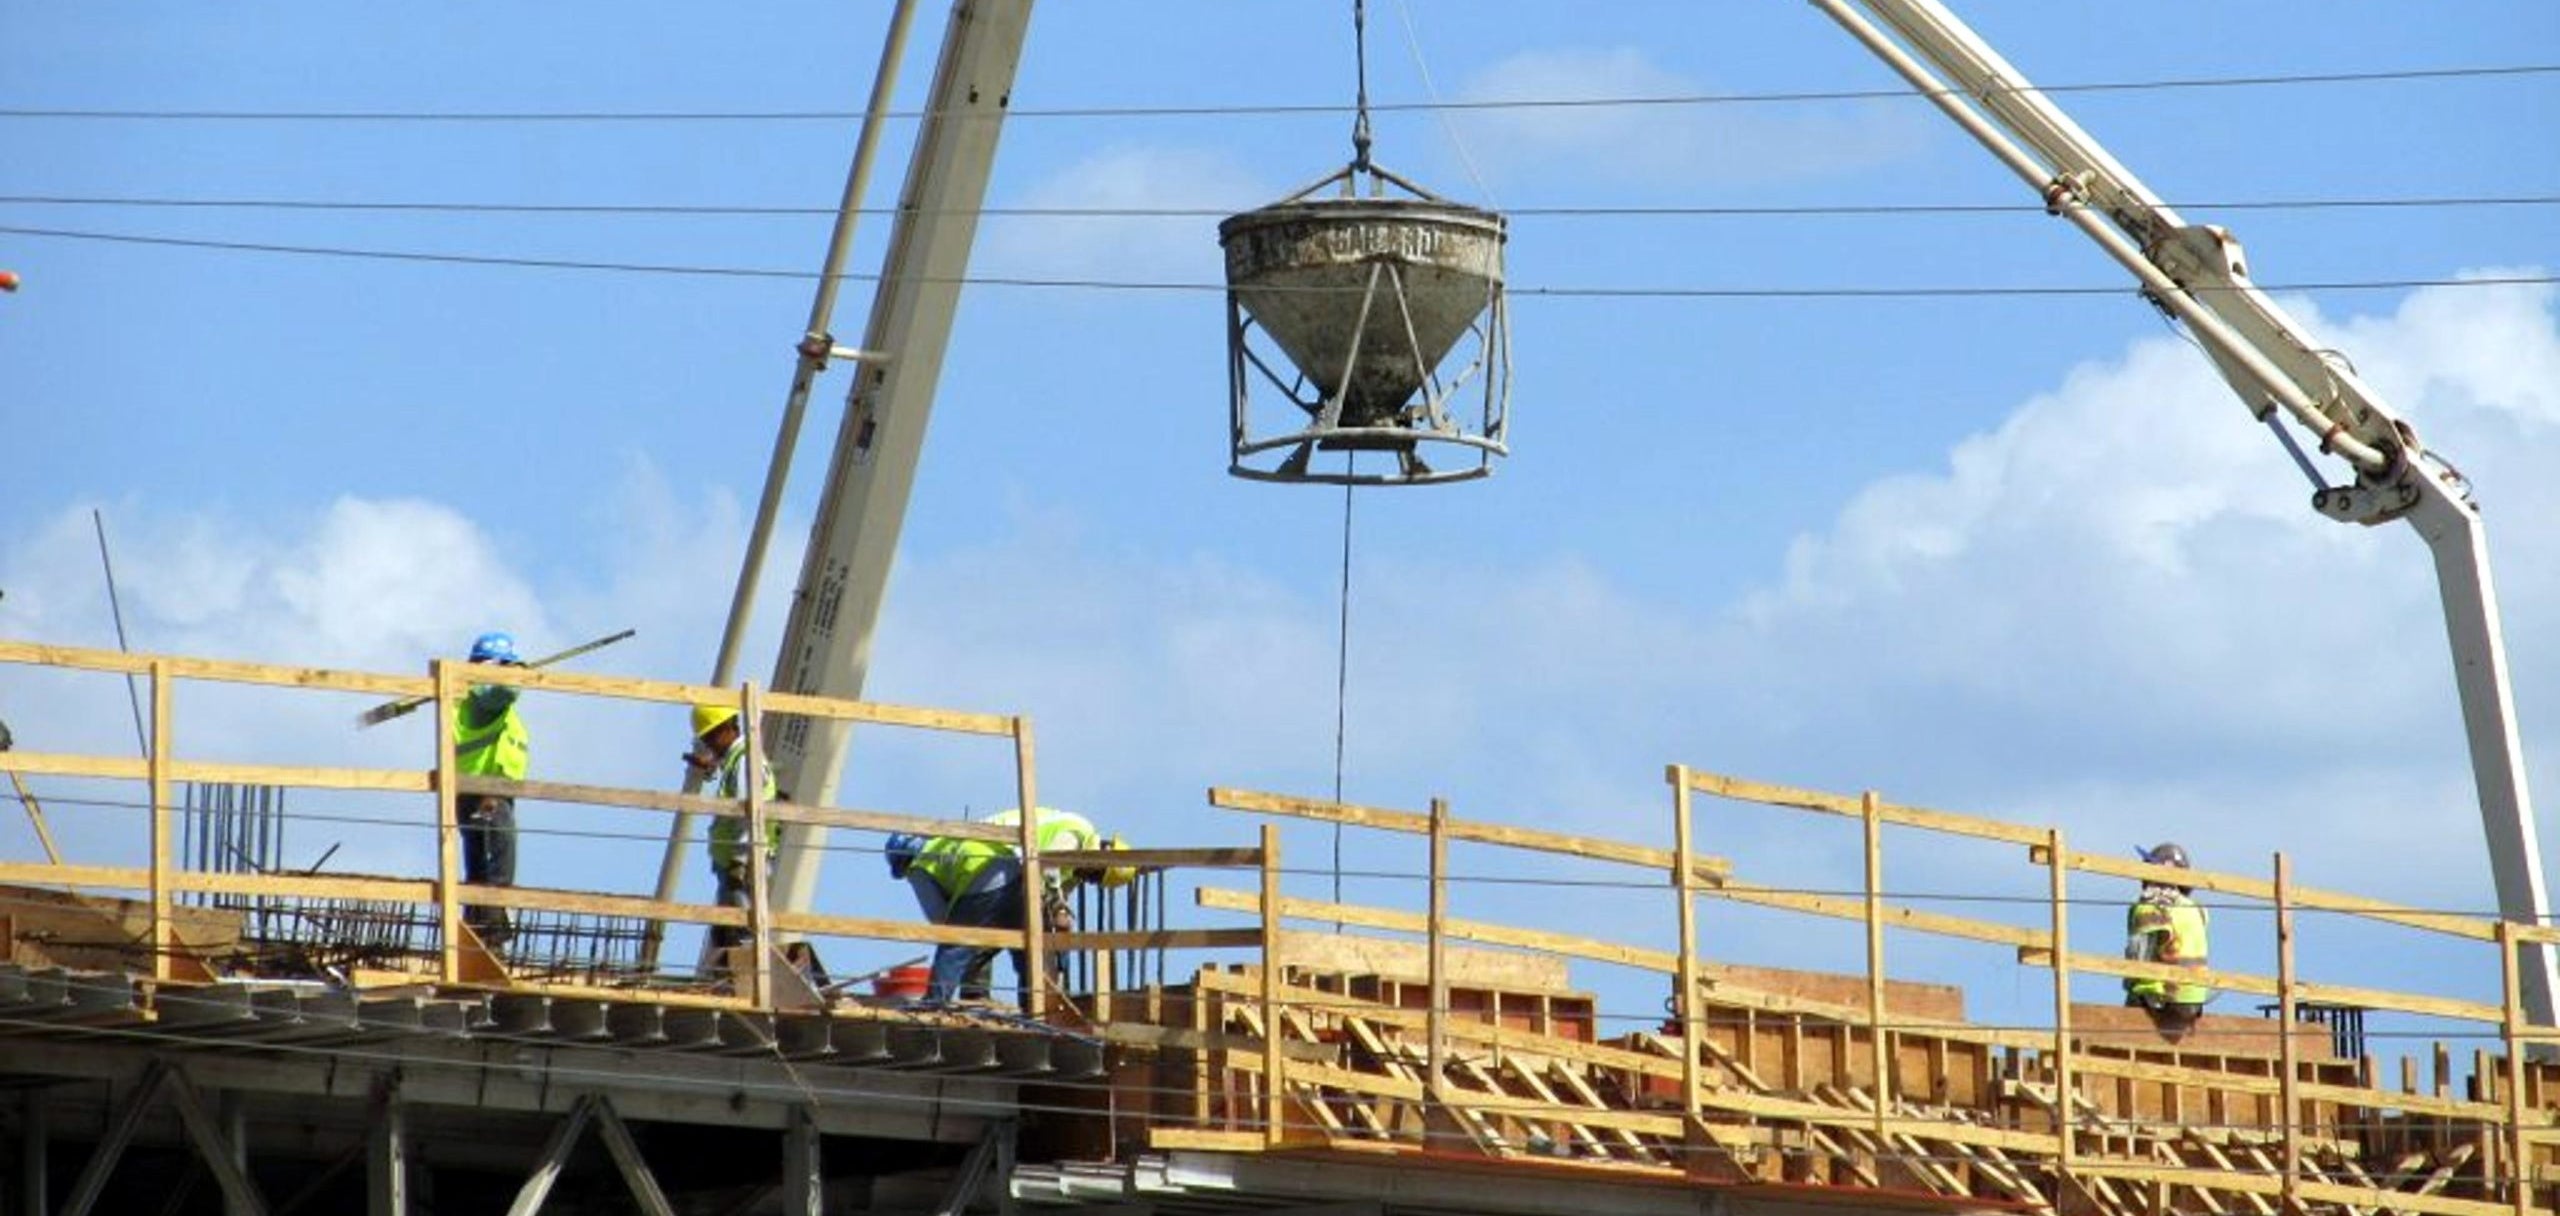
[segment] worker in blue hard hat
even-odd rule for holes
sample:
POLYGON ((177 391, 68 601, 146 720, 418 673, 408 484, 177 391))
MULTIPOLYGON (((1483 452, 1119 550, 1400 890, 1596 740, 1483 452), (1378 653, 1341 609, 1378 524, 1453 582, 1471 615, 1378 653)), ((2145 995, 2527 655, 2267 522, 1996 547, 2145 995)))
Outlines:
MULTIPOLYGON (((693 774, 719 798, 735 800, 745 797, 743 767, 748 749, 738 706, 706 703, 694 706, 690 714, 694 743, 686 758, 693 774)), ((725 906, 745 908, 751 903, 751 851, 747 846, 747 823, 743 816, 714 816, 708 830, 708 853, 716 884, 716 902, 725 906)), ((717 949, 743 944, 748 938, 745 929, 717 925, 711 929, 711 944, 717 949)), ((758 775, 761 797, 769 801, 779 796, 769 761, 758 775)), ((780 823, 769 823, 764 853, 768 877, 780 835, 780 823)))
MULTIPOLYGON (((508 685, 474 684, 452 710, 456 772, 468 776, 493 776, 522 781, 529 768, 529 733, 517 708, 519 689, 508 685)), ((474 793, 457 793, 456 804, 464 882, 476 885, 513 886, 515 877, 516 827, 511 796, 474 793)), ((504 907, 465 906, 463 919, 484 944, 495 950, 512 937, 512 922, 504 907)), ((524 666, 513 637, 504 631, 479 634, 469 649, 468 662, 479 665, 524 666)))

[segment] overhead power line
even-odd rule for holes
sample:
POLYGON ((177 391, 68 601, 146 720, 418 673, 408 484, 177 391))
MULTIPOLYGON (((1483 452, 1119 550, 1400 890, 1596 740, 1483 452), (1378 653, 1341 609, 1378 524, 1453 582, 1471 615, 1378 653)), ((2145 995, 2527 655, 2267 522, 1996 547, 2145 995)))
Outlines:
MULTIPOLYGON (((836 207, 811 205, 639 203, 515 203, 457 200, 351 200, 27 194, 0 196, 0 205, 122 207, 156 209, 317 211, 324 212, 601 216, 820 217, 838 214, 836 207)), ((1506 208, 1505 214, 1515 218, 1730 218, 1908 215, 2044 215, 2047 208, 2036 202, 2010 203, 1862 203, 1743 206, 1652 205, 1561 205, 1506 208)), ((2179 201, 2170 206, 2193 211, 2248 211, 2528 207, 2560 205, 2560 193, 2520 195, 2179 201)), ((1234 208, 1198 207, 1094 207, 984 207, 973 212, 979 216, 1026 218, 1224 218, 1234 208)), ((864 215, 895 215, 904 208, 862 208, 864 215)))
MULTIPOLYGON (((0 235, 235 252, 418 263, 676 276, 809 281, 817 275, 797 270, 444 253, 218 240, 0 225, 0 235)), ((2138 294, 2135 285, 1781 286, 1677 287, 1542 286, 1516 283, 1506 289, 1512 297, 1634 299, 1852 299, 2114 296, 2138 294)), ((1224 293, 1224 283, 996 276, 967 276, 955 281, 967 286, 1164 293, 1224 293)), ((2508 275, 2466 278, 2411 278, 2261 283, 2259 289, 2275 291, 2340 291, 2548 284, 2560 281, 2555 275, 2508 275)), ((845 274, 846 281, 876 282, 874 274, 845 274)))
MULTIPOLYGON (((0 119, 167 121, 462 123, 834 122, 862 117, 854 110, 688 111, 477 111, 145 109, 0 107, 0 119)), ((1925 94, 1905 87, 1654 95, 1587 98, 1531 98, 1369 103, 1370 112, 1441 112, 1812 103, 1916 98, 1925 94)), ((2329 85, 2525 77, 2560 73, 2560 64, 2518 64, 2044 84, 2033 91, 2055 94, 2329 85)), ((1009 109, 1009 119, 1043 119, 1341 115, 1353 112, 1353 105, 1328 102, 1024 107, 1009 109)), ((923 110, 892 111, 889 117, 911 120, 926 116, 923 110)))

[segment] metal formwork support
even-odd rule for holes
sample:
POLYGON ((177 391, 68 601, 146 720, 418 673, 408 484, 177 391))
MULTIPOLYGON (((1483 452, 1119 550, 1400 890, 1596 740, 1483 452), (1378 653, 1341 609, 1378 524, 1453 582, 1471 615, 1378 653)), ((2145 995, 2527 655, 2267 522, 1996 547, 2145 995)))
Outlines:
POLYGON ((584 1129, 592 1120, 636 1201, 635 1209, 653 1216, 673 1216, 673 1210, 646 1165, 631 1134, 608 1098, 593 1093, 579 1098, 554 1131, 534 1169, 510 1207, 508 1216, 535 1216, 557 1182, 584 1129))
MULTIPOLYGON (((244 1095, 238 1090, 222 1090, 214 1100, 215 1124, 225 1142, 226 1159, 233 1170, 245 1179, 249 1176, 247 1129, 244 1095)), ((226 1192, 224 1216, 251 1216, 252 1209, 242 1206, 226 1192)))
POLYGON ((49 1125, 44 1088, 31 1088, 21 1094, 21 1153, 20 1157, 21 1211, 28 1216, 44 1216, 49 1210, 49 1125))
POLYGON ((375 1118, 367 1133, 367 1216, 407 1216, 409 1209, 409 1187, 407 1165, 406 1106, 400 1099, 398 1085, 394 1083, 383 1086, 377 1093, 375 1118))
POLYGON ((244 1145, 235 1127, 226 1128, 226 1124, 236 1124, 236 1108, 226 1107, 232 1118, 218 1118, 183 1072, 173 1067, 168 1070, 169 1090, 183 1126, 223 1192, 226 1216, 265 1216, 269 1210, 245 1168, 244 1145))
POLYGON ((579 1099, 553 1131, 534 1167, 508 1211, 508 1216, 535 1216, 558 1179, 586 1124, 592 1116, 594 1099, 590 1096, 579 1099))
POLYGON ((954 1176, 949 1189, 939 1204, 933 1209, 935 1216, 962 1216, 991 1181, 1000 1216, 1012 1216, 1016 1209, 1012 1189, 1017 1128, 1013 1122, 990 1123, 954 1176))
POLYGON ((647 1167, 627 1126, 615 1111, 609 1099, 598 1096, 587 1099, 595 1105, 600 1134, 636 1201, 639 1210, 652 1216, 674 1216, 673 1210, 647 1167))
POLYGON ((146 1109, 168 1078, 166 1066, 156 1060, 144 1072, 134 1092, 125 1105, 118 1110, 85 1164, 62 1216, 88 1216, 136 1129, 146 1109))
POLYGON ((820 1138, 813 1112, 804 1106, 792 1110, 783 1138, 782 1210, 786 1216, 822 1216, 823 1175, 820 1138))

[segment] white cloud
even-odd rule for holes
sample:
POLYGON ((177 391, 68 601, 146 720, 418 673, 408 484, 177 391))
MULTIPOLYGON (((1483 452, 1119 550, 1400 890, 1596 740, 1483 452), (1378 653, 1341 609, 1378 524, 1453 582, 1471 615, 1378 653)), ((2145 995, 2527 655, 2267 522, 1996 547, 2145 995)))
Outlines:
MULTIPOLYGON (((1194 215, 1039 215, 988 217, 984 222, 983 275, 1193 282, 1217 280, 1221 275, 1215 217, 1194 215)), ((1269 201, 1281 188, 1268 186, 1232 155, 1219 150, 1150 146, 1120 146, 1103 149, 1030 186, 1004 206, 1058 211, 1191 210, 1241 211, 1269 201)))
MULTIPOLYGON (((1459 138, 1479 162, 1498 174, 1574 174, 1607 183, 1648 184, 1754 183, 1820 177, 1892 162, 1917 154, 1930 136, 1922 116, 1910 107, 1870 101, 1774 108, 1739 104, 1674 104, 1518 107, 1465 112, 1456 120, 1459 138)), ((1468 82, 1461 97, 1470 102, 1537 100, 1573 101, 1699 96, 1714 90, 1659 66, 1641 48, 1548 48, 1520 53, 1488 67, 1468 82)))

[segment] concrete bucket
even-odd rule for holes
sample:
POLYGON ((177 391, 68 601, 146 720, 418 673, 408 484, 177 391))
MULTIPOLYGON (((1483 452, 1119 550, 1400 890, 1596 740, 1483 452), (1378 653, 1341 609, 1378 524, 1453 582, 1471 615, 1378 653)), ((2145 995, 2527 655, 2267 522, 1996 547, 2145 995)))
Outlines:
POLYGON ((1499 214, 1429 198, 1298 197, 1230 217, 1219 226, 1230 299, 1237 475, 1263 479, 1408 483, 1482 476, 1501 449, 1501 310, 1505 224, 1499 214), (1250 366, 1307 414, 1308 427, 1260 440, 1247 435, 1245 404, 1250 366), (1396 469, 1359 476, 1312 472, 1307 461, 1315 450, 1395 452, 1396 469), (1455 443, 1476 449, 1472 467, 1435 472, 1416 453, 1424 441, 1455 443), (1472 426, 1448 408, 1458 391, 1471 386, 1485 393, 1483 418, 1472 426), (1296 375, 1285 378, 1249 346, 1253 330, 1265 335, 1296 375), (1472 334, 1481 341, 1464 365, 1446 377, 1435 374, 1462 339, 1472 334), (1246 457, 1287 449, 1276 468, 1249 468, 1246 457))

